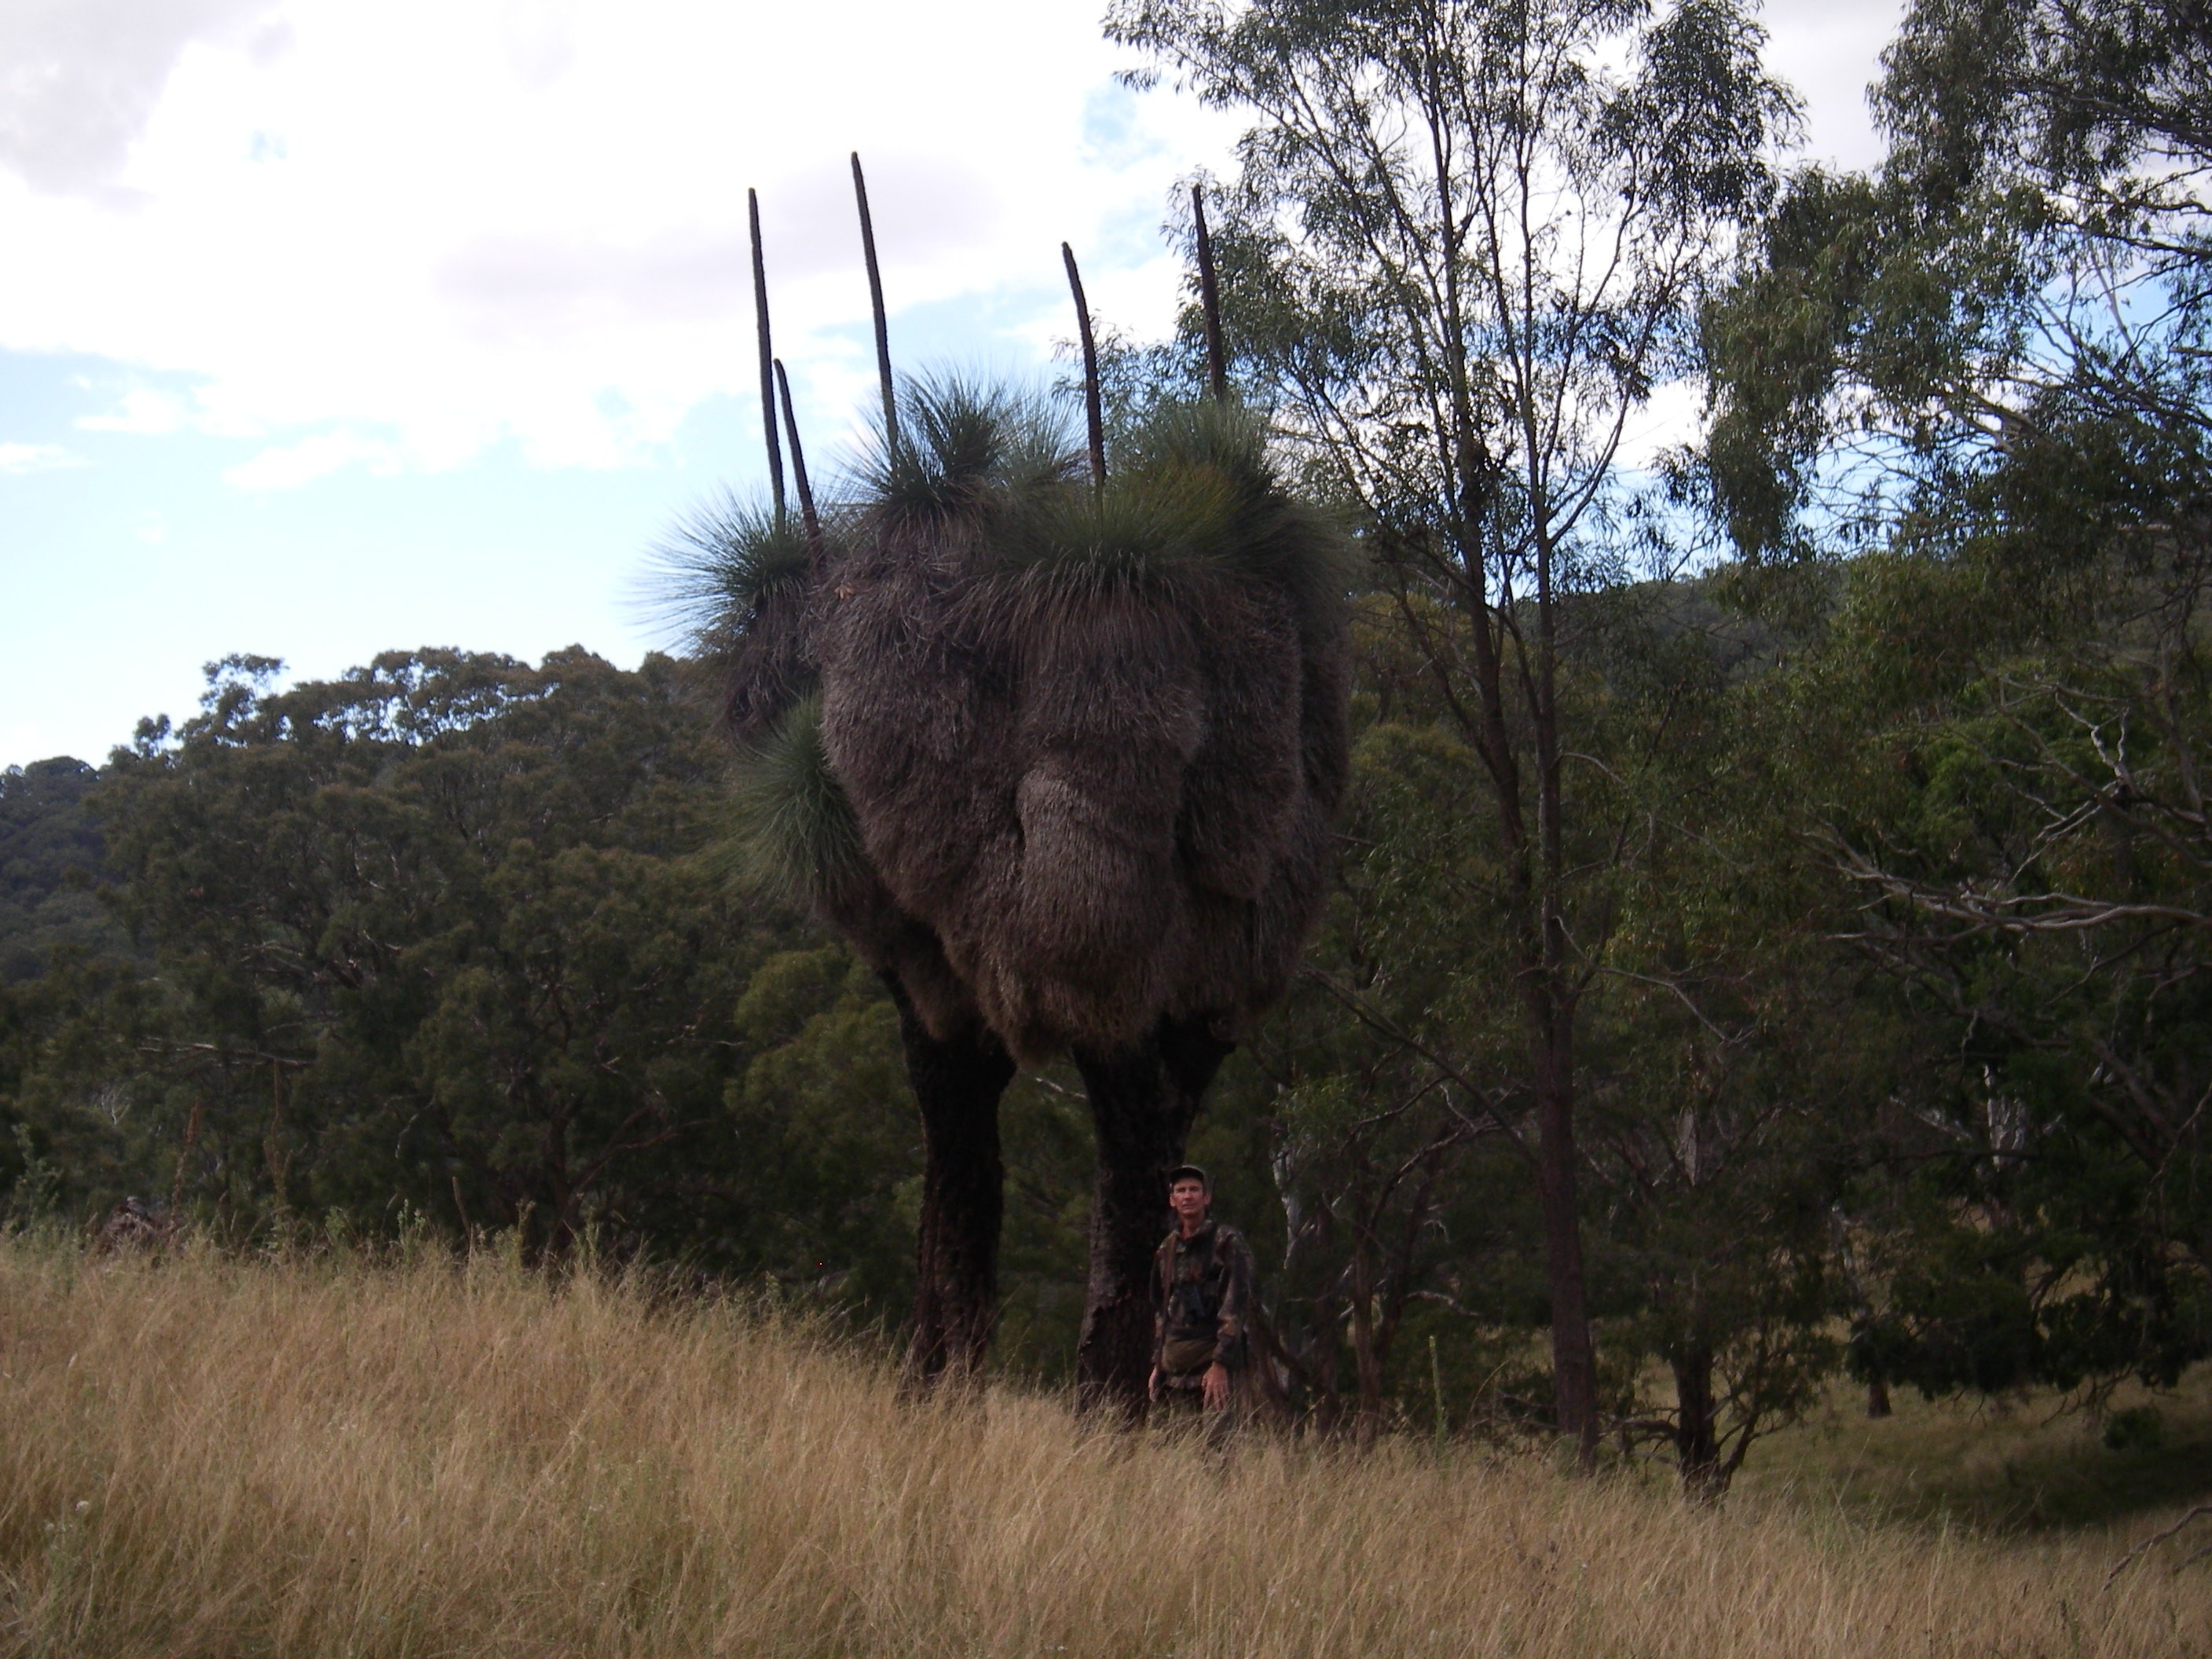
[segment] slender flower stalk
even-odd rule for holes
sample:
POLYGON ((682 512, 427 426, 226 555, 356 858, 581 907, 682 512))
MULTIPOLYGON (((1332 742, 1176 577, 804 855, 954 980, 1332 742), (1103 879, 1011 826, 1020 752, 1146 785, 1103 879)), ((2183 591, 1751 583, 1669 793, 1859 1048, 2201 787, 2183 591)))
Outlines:
POLYGON ((1094 488, 1103 490, 1107 481, 1101 389, 1095 337, 1078 264, 1069 243, 1062 242, 1063 258, 1076 309, 1082 353, 1089 453, 1094 488))
POLYGON ((1225 401, 1228 395, 1225 352, 1224 344, 1217 277, 1200 185, 1193 185, 1191 193, 1211 385, 1214 398, 1225 401))
POLYGON ((780 358, 774 360, 774 370, 791 457, 793 475, 799 503, 803 526, 810 544, 818 550, 821 542, 820 527, 797 425, 785 366, 780 358))
POLYGON ((851 163, 871 295, 874 334, 884 410, 887 454, 896 454, 899 440, 894 380, 888 344, 887 317, 866 181, 858 151, 852 152, 851 163))
POLYGON ((780 529, 787 519, 787 503, 775 399, 772 342, 762 237, 757 192, 748 189, 749 226, 757 334, 763 429, 776 524, 780 529))

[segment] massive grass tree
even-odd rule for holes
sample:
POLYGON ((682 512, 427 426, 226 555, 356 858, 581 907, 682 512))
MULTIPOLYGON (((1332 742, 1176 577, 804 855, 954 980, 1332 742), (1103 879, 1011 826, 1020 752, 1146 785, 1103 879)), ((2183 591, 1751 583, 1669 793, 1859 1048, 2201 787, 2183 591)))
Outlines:
POLYGON ((757 872, 804 897, 882 972, 899 1005, 928 1149, 913 1366, 925 1375, 978 1362, 990 1332, 1000 1197, 995 1103, 1016 1064, 1068 1054, 1086 1080, 1098 1142, 1089 1297, 1077 1368, 1087 1399, 1136 1405, 1150 1350, 1147 1265, 1162 1223, 1161 1195, 1210 1079, 1244 1024, 1285 986, 1326 879, 1331 815, 1345 784, 1348 684, 1340 540, 1278 482, 1257 423, 1228 404, 1167 407, 1126 442, 1102 477, 1048 409, 1007 394, 949 383, 909 386, 881 443, 812 541, 772 517, 726 516, 696 534, 732 727, 746 750, 740 789, 747 855, 757 872))

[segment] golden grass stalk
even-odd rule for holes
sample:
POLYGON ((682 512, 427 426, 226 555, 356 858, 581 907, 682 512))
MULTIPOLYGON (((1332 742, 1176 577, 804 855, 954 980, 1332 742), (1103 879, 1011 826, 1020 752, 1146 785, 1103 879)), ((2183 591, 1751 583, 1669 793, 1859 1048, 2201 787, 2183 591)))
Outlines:
POLYGON ((1567 1480, 1540 1462, 1390 1443, 1370 1455, 1253 1438, 1220 1459, 1174 1437, 1082 1432, 1056 1399, 998 1390, 975 1405, 902 1406, 887 1362, 765 1309, 655 1297, 641 1278, 536 1279, 492 1256, 377 1267, 340 1260, 242 1263, 192 1252, 162 1265, 106 1265, 15 1243, 0 1244, 0 1652, 73 1655, 1178 1656, 1825 1656, 2193 1655, 2212 1650, 2212 1602, 2201 1579, 2154 1562, 2102 1592, 2117 1538, 2010 1546, 1867 1527, 1771 1499, 1695 1512, 1654 1483, 1567 1480))

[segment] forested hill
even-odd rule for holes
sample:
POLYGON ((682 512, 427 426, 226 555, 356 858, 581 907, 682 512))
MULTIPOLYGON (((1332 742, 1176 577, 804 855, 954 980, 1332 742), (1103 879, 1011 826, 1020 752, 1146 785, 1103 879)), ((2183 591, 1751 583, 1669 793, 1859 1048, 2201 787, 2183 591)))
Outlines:
MULTIPOLYGON (((732 887, 718 846, 724 752, 676 664, 657 657, 629 672, 574 650, 533 665, 483 653, 392 653, 337 679, 271 690, 278 665, 245 658, 215 665, 200 714, 117 754, 105 771, 51 762, 10 780, 11 827, 31 846, 73 848, 106 887, 58 886, 82 907, 84 945, 0 990, 0 1188, 15 1220, 41 1209, 91 1219, 130 1194, 240 1240, 308 1229, 379 1237, 513 1233, 532 1255, 578 1245, 684 1259, 702 1273, 777 1284, 870 1316, 896 1317, 908 1293, 918 1136, 899 1067, 895 1012, 872 976, 804 921, 732 887)), ((1079 1112, 1034 1081, 1012 1091, 1006 1133, 1029 1198, 1009 1218, 1010 1352, 1057 1352, 1077 1305, 1043 1286, 1079 1282, 1087 1149, 1079 1112)))
POLYGON ((95 889, 107 878, 101 832, 84 805, 100 775, 91 765, 64 756, 0 771, 0 981, 21 981, 43 971, 52 946, 73 945, 93 951, 117 951, 125 942, 96 897, 95 889))

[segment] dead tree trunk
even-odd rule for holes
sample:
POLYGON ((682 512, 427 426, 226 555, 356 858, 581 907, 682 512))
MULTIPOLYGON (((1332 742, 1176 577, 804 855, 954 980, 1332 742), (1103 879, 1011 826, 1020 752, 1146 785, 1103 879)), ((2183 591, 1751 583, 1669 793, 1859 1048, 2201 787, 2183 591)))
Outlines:
POLYGON ((900 988, 893 983, 908 1074, 920 1111, 925 1139, 925 1167, 918 1237, 915 1318, 907 1360, 908 1383, 925 1389, 945 1378, 971 1379, 981 1373, 997 1313, 996 1267, 1003 1210, 1003 1175, 998 1123, 999 1100, 1017 1068, 1001 1042, 978 1021, 949 1040, 933 1038, 900 988))
POLYGON ((1130 1050, 1109 1055, 1074 1053, 1091 1106, 1096 1146, 1088 1294, 1077 1353, 1078 1401, 1082 1410, 1114 1410, 1133 1423, 1142 1415, 1150 1368, 1153 1318, 1150 1279, 1153 1255, 1167 1229, 1166 1175, 1183 1159, 1188 1133, 1212 1077, 1233 1046, 1213 1035, 1209 1020, 1164 1020, 1150 1038, 1130 1050))

